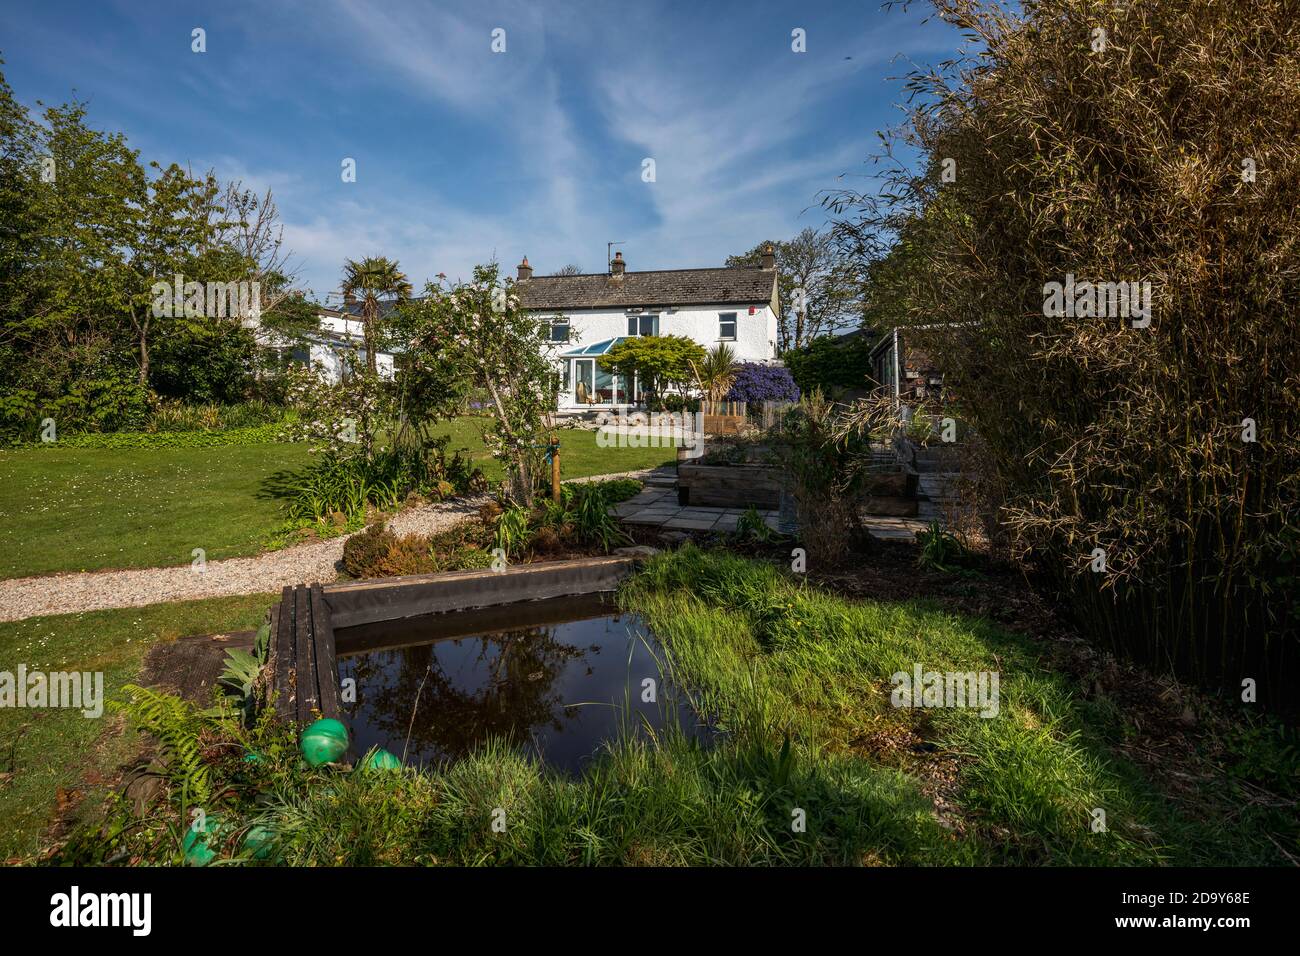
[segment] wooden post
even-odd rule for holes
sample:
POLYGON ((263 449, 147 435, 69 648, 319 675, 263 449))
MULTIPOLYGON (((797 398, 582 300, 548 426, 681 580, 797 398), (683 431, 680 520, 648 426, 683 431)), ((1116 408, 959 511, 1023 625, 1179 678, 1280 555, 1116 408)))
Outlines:
POLYGON ((556 433, 552 431, 551 438, 552 451, 551 470, 552 498, 554 503, 558 505, 561 501, 560 457, 558 437, 556 433))

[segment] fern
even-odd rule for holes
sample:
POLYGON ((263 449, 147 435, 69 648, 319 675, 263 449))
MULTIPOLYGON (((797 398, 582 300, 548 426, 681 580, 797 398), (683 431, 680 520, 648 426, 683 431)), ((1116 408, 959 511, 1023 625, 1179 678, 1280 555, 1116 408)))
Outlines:
POLYGON ((184 787, 194 803, 204 804, 211 795, 209 768, 203 761, 200 737, 204 724, 202 716, 179 697, 129 683, 123 689, 128 696, 126 702, 114 705, 127 714, 143 732, 155 738, 160 746, 160 758, 172 783, 184 787))

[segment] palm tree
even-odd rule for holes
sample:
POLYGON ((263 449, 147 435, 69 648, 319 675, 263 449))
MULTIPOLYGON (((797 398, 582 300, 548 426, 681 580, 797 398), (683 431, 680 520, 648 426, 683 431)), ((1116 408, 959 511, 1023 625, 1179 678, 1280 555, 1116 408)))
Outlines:
POLYGON ((392 299, 398 302, 404 301, 411 296, 413 287, 396 262, 383 257, 368 257, 358 262, 350 259, 345 262, 342 280, 342 292, 346 298, 353 295, 361 300, 362 310, 363 334, 369 373, 377 373, 377 337, 380 303, 381 299, 392 299))
POLYGON ((734 349, 725 343, 720 343, 708 352, 704 360, 699 364, 691 363, 691 368, 702 396, 711 406, 720 402, 730 389, 736 374, 736 355, 734 349))

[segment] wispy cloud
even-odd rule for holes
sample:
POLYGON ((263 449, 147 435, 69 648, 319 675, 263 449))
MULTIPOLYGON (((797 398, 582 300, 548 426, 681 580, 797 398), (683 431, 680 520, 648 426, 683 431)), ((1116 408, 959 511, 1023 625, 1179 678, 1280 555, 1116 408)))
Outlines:
POLYGON ((793 9, 786 5, 548 4, 467 0, 436 4, 414 0, 287 0, 273 6, 238 0, 200 12, 145 0, 115 0, 78 19, 35 5, 5 23, 10 80, 17 72, 45 97, 75 87, 92 101, 92 122, 125 132, 147 159, 182 162, 275 193, 303 279, 320 295, 335 287, 343 260, 376 253, 396 257, 417 283, 439 272, 467 277, 474 264, 495 256, 509 269, 524 253, 543 273, 574 261, 593 271, 603 268, 606 241, 621 240, 633 269, 720 264, 729 254, 822 220, 815 196, 874 150, 874 130, 895 121, 892 57, 954 47, 951 36, 908 17, 858 7, 793 9), (208 28, 209 54, 198 58, 189 52, 189 32, 195 24, 208 28), (808 29, 808 53, 790 51, 790 30, 808 29), (357 157, 358 182, 340 182, 342 158, 357 157), (492 53, 492 30, 505 29, 506 53, 492 53), (656 162, 656 182, 640 179, 645 156, 656 162))

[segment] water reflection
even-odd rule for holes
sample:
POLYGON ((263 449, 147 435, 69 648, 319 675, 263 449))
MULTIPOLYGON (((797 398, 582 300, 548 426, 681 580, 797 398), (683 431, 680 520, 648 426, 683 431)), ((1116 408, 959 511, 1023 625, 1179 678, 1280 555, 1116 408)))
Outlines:
POLYGON ((340 677, 356 679, 357 702, 343 707, 359 754, 376 745, 405 756, 407 764, 422 765, 458 758, 492 737, 538 752, 549 764, 575 771, 626 723, 660 730, 672 721, 694 734, 695 718, 661 675, 659 645, 636 615, 618 615, 610 606, 591 599, 520 604, 479 614, 464 612, 339 631, 340 677), (657 701, 643 701, 643 680, 654 680, 657 701), (478 626, 478 634, 456 634, 478 626), (500 627, 505 620, 517 626, 500 627))

